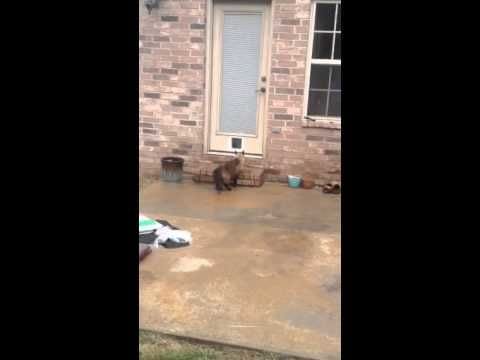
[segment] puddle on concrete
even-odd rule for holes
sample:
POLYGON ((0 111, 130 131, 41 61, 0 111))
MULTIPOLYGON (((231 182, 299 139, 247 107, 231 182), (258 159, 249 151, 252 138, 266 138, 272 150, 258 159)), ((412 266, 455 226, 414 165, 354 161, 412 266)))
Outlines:
POLYGON ((201 219, 210 219, 218 221, 246 224, 264 223, 279 228, 300 229, 308 231, 323 232, 339 232, 339 201, 314 191, 295 191, 283 185, 266 183, 261 188, 248 188, 240 187, 230 192, 225 192, 220 195, 216 194, 212 184, 197 184, 186 182, 180 184, 158 182, 148 187, 140 196, 140 208, 147 213, 158 213, 161 207, 161 213, 167 216, 171 215, 201 219), (196 199, 193 203, 190 199, 196 199))
POLYGON ((203 267, 212 267, 213 263, 206 259, 201 258, 187 257, 183 257, 176 261, 170 270, 172 272, 191 272, 196 271, 203 267))

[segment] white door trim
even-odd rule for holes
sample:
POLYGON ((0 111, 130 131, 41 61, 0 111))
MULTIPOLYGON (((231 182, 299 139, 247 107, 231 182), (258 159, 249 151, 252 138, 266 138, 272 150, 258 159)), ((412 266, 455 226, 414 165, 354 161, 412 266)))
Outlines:
POLYGON ((205 76, 204 113, 205 114, 204 121, 204 130, 203 153, 208 155, 209 151, 209 144, 210 122, 210 107, 211 101, 210 97, 211 91, 211 69, 212 47, 213 17, 213 0, 207 0, 206 9, 206 49, 205 76))
MULTIPOLYGON (((203 154, 224 155, 230 155, 230 153, 224 153, 220 151, 210 151, 210 134, 212 123, 211 118, 212 108, 212 101, 211 97, 212 91, 212 74, 213 38, 214 32, 213 28, 214 10, 214 0, 207 0, 206 5, 206 53, 205 70, 204 119, 203 154)), ((265 99, 263 109, 262 134, 263 132, 262 149, 262 155, 246 155, 247 157, 256 158, 266 158, 267 133, 269 100, 271 71, 271 52, 273 35, 272 16, 272 0, 264 0, 266 5, 265 12, 266 19, 264 31, 267 38, 265 42, 264 55, 266 58, 266 74, 267 79, 265 83, 266 91, 264 94, 265 99)), ((248 3, 251 1, 245 0, 244 3, 248 3)), ((236 0, 239 2, 242 0, 236 0)))

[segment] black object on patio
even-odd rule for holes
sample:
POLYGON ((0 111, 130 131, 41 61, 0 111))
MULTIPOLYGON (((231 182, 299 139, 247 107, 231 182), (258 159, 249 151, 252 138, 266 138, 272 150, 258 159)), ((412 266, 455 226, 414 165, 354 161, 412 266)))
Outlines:
POLYGON ((161 159, 162 165, 161 176, 162 180, 169 182, 178 182, 182 181, 184 159, 177 157, 165 157, 161 159))
POLYGON ((152 250, 150 246, 142 244, 139 244, 139 262, 140 262, 148 255, 152 252, 152 250))

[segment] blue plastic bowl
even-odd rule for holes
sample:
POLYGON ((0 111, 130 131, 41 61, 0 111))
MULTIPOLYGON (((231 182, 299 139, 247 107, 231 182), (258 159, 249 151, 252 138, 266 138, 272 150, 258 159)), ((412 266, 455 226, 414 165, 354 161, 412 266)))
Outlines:
POLYGON ((292 188, 299 188, 301 183, 301 177, 297 176, 288 175, 288 186, 292 188))

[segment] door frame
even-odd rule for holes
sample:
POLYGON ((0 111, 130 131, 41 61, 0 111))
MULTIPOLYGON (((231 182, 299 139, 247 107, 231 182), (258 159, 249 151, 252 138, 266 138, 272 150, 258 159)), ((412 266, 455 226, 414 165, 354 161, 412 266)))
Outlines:
MULTIPOLYGON (((206 9, 206 40, 205 47, 206 55, 205 70, 204 125, 203 154, 207 154, 229 156, 235 156, 233 154, 215 151, 210 151, 210 133, 212 124, 211 117, 211 111, 212 101, 211 97, 212 89, 212 68, 213 46, 213 36, 214 2, 218 0, 207 0, 206 9)), ((266 42, 269 46, 265 50, 267 75, 265 98, 263 129, 263 134, 262 147, 263 151, 262 155, 245 155, 246 157, 262 159, 266 158, 267 132, 270 87, 271 73, 271 57, 273 33, 273 28, 272 23, 273 19, 272 4, 273 0, 264 0, 266 7, 265 14, 267 18, 264 31, 268 39, 266 42)), ((246 4, 250 0, 244 0, 246 4)))

